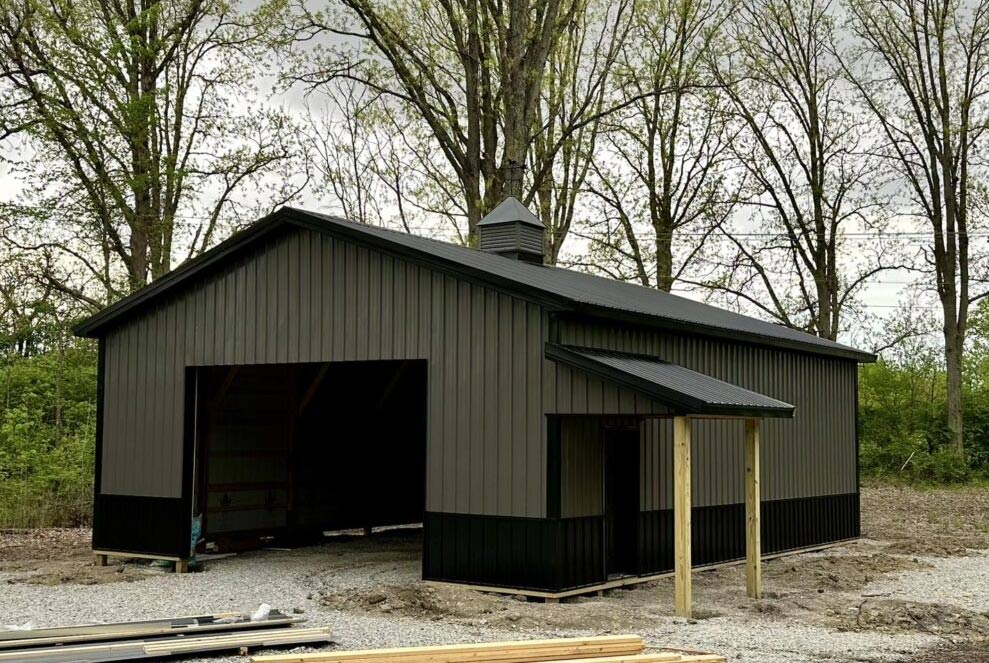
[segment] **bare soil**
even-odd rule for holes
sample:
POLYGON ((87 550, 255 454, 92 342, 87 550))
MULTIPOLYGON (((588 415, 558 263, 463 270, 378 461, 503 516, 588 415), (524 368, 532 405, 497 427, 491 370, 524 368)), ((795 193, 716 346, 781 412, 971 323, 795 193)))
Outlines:
POLYGON ((146 560, 124 560, 112 557, 106 567, 94 566, 94 556, 91 549, 91 530, 79 528, 72 529, 0 530, 0 573, 14 574, 6 581, 10 584, 33 584, 55 586, 65 584, 93 585, 107 583, 137 581, 159 571, 146 560))
POLYGON ((865 487, 862 492, 862 536, 884 542, 888 550, 898 555, 939 556, 964 556, 971 550, 989 548, 989 489, 982 487, 970 487, 954 489, 920 489, 886 485, 865 487))

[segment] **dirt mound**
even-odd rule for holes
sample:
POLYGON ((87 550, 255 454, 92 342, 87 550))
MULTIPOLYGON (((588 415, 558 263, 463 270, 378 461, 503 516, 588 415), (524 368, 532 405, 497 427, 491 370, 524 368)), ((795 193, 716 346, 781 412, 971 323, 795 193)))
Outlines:
MULTIPOLYGON (((320 604, 331 609, 362 613, 374 612, 406 617, 434 620, 452 620, 466 625, 491 627, 503 630, 592 630, 602 633, 627 631, 651 622, 654 613, 639 606, 619 600, 625 592, 608 592, 609 598, 578 597, 556 604, 531 601, 519 596, 479 592, 466 588, 418 583, 412 586, 379 586, 370 590, 352 590, 328 589, 319 593, 320 604)), ((704 619, 720 616, 714 610, 697 609, 694 619, 704 619)))
POLYGON ((869 599, 861 604, 856 615, 847 615, 844 626, 853 630, 861 630, 895 632, 919 632, 937 635, 961 636, 967 639, 978 638, 982 639, 989 638, 989 615, 963 609, 956 606, 910 602, 892 599, 869 599))
POLYGON ((888 544, 888 548, 892 554, 937 557, 958 557, 967 556, 971 550, 986 548, 984 537, 975 535, 955 536, 945 539, 941 538, 901 540, 888 544))
POLYGON ((420 582, 410 586, 386 585, 370 590, 345 589, 341 590, 328 590, 320 593, 319 598, 321 604, 338 610, 367 611, 415 617, 439 618, 444 616, 453 617, 474 617, 485 614, 495 609, 494 604, 498 601, 490 601, 487 595, 473 593, 467 596, 461 590, 430 586, 420 582))
POLYGON ((811 588, 821 591, 849 591, 863 587, 888 573, 930 568, 929 564, 916 559, 912 559, 879 552, 871 554, 834 554, 827 556, 802 556, 782 559, 767 565, 763 575, 771 581, 779 581, 787 586, 811 588))

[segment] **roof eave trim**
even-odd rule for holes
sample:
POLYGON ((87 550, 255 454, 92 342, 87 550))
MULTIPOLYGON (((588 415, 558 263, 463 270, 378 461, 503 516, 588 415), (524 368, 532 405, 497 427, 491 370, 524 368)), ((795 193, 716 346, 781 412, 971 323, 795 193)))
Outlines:
POLYGON ((794 418, 795 406, 781 407, 754 407, 725 404, 712 404, 689 397, 679 392, 663 388, 651 382, 592 360, 563 346, 552 343, 546 343, 544 352, 547 359, 569 365, 596 376, 636 391, 670 406, 676 414, 686 416, 692 415, 716 417, 720 416, 738 418, 794 418))

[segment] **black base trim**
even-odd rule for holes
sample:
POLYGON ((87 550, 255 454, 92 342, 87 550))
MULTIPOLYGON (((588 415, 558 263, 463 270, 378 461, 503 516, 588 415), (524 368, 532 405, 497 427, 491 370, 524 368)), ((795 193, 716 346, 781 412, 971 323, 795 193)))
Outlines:
MULTIPOLYGON (((424 522, 423 579, 539 591, 560 592, 606 582, 604 558, 604 517, 541 519, 426 512, 424 522)), ((860 535, 859 497, 858 493, 762 502, 762 552, 772 554, 855 538, 860 535)), ((692 512, 692 554, 694 567, 742 559, 745 555, 745 504, 693 508, 692 512)), ((673 571, 673 514, 672 509, 639 513, 638 576, 673 571)))
POLYGON ((99 550, 187 558, 190 548, 188 503, 185 499, 103 494, 97 494, 94 505, 93 548, 99 550))
POLYGON ((424 521, 423 579, 542 591, 559 591, 604 582, 603 517, 594 517, 555 519, 543 519, 427 512, 424 521))
MULTIPOLYGON (((858 493, 767 501, 761 504, 761 541, 763 554, 771 554, 860 537, 860 502, 858 493)), ((745 557, 745 504, 720 505, 692 509, 692 556, 694 567, 741 559, 745 557)), ((640 513, 639 574, 648 574, 672 571, 674 566, 673 543, 674 539, 673 510, 660 510, 640 513)))

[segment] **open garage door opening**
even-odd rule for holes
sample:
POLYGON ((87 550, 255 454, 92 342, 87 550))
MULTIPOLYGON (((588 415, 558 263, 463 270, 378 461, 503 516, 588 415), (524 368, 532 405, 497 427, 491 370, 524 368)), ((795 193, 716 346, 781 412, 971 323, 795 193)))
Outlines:
POLYGON ((202 518, 202 540, 219 550, 247 549, 275 540, 296 542, 315 541, 326 531, 392 525, 422 523, 425 499, 426 413, 426 362, 409 360, 203 367, 196 369, 196 458, 193 512, 202 518))

